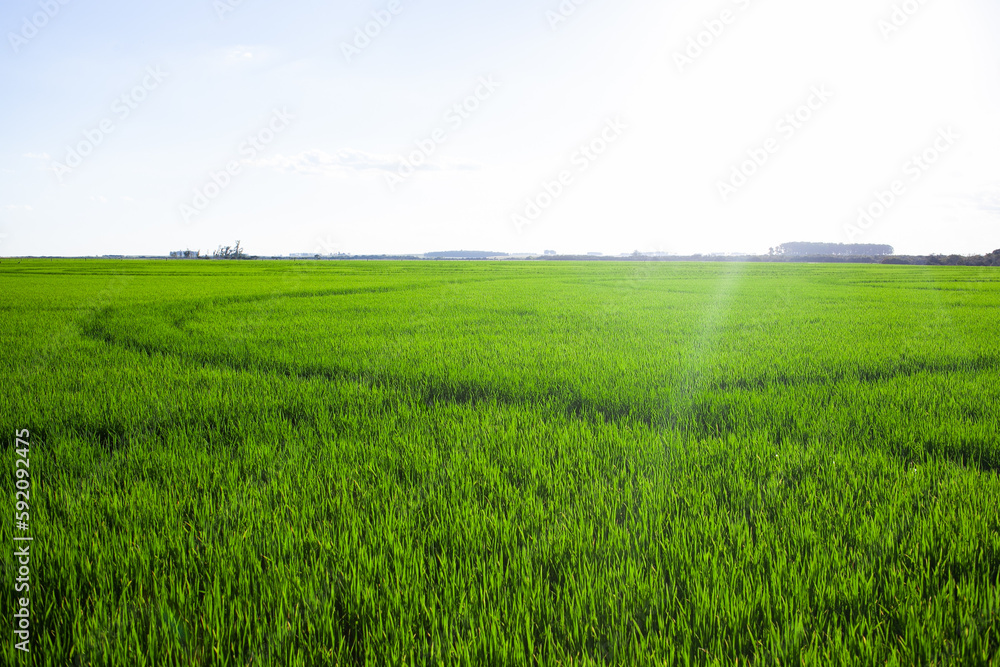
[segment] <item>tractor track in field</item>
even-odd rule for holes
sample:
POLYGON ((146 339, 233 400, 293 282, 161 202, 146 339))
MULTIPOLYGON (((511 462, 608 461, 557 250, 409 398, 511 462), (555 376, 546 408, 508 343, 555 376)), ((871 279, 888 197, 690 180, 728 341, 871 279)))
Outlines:
MULTIPOLYGON (((1000 355, 983 354, 972 358, 943 360, 901 359, 890 365, 879 368, 854 367, 827 373, 814 373, 806 375, 764 374, 753 377, 715 379, 695 382, 698 393, 745 391, 760 392, 773 387, 822 386, 854 381, 864 384, 875 384, 923 374, 945 374, 963 372, 1000 371, 1000 355)), ((82 335, 112 345, 130 348, 144 353, 186 357, 194 362, 226 367, 242 371, 264 370, 285 376, 320 377, 333 380, 378 382, 397 387, 411 385, 415 382, 387 373, 364 373, 340 366, 297 366, 260 359, 245 362, 218 355, 193 356, 180 353, 166 345, 158 345, 116 334, 103 324, 104 319, 113 313, 113 307, 106 307, 83 326, 82 335)), ((399 286, 348 288, 220 297, 195 301, 186 300, 160 306, 164 321, 169 321, 174 328, 182 329, 188 314, 204 312, 204 307, 216 307, 276 300, 412 291, 433 286, 418 283, 399 286), (170 306, 184 306, 183 314, 169 313, 170 306)), ((461 403, 470 402, 469 395, 478 400, 503 394, 502 389, 481 383, 466 382, 456 390, 454 399, 446 399, 447 392, 432 392, 432 397, 461 403)), ((616 419, 631 412, 625 408, 608 409, 591 401, 590 406, 616 419)), ((518 398, 499 402, 514 404, 534 403, 549 398, 565 398, 564 394, 548 393, 530 401, 518 398)), ((570 402, 581 407, 589 402, 577 395, 570 402)))
POLYGON ((192 364, 226 369, 241 373, 260 373, 304 380, 317 379, 391 388, 410 393, 427 406, 445 402, 464 405, 495 404, 514 406, 534 406, 557 402, 563 405, 567 413, 578 418, 600 414, 606 422, 620 422, 630 418, 651 426, 657 421, 627 409, 616 409, 585 399, 574 392, 569 394, 552 393, 535 395, 516 394, 488 384, 469 381, 442 382, 429 379, 425 382, 388 373, 359 371, 339 366, 294 366, 266 360, 241 360, 221 355, 190 355, 163 346, 115 335, 101 326, 86 326, 85 336, 93 340, 146 355, 180 358, 192 364))
MULTIPOLYGON (((703 399, 689 404, 692 397, 704 397, 714 392, 761 392, 771 389, 783 390, 800 386, 833 386, 844 381, 871 385, 923 374, 941 374, 1000 370, 1000 360, 994 355, 983 355, 970 359, 933 361, 905 359, 882 368, 850 368, 828 373, 797 377, 778 374, 747 378, 700 380, 696 376, 688 379, 688 388, 676 393, 677 405, 664 405, 662 411, 624 403, 613 404, 588 398, 568 385, 545 391, 520 392, 476 380, 450 380, 438 377, 409 377, 386 371, 366 371, 339 365, 299 364, 241 357, 227 352, 191 354, 164 344, 123 335, 113 329, 114 307, 107 307, 83 325, 82 335, 92 340, 145 355, 180 358, 191 364, 226 369, 239 373, 264 374, 304 380, 316 379, 395 389, 430 407, 444 403, 470 406, 494 404, 516 407, 540 407, 592 423, 632 423, 654 428, 680 429, 698 437, 717 437, 732 430, 726 422, 726 416, 702 409, 703 399)), ((158 314, 175 328, 183 330, 184 318, 176 319, 171 307, 183 306, 186 313, 204 312, 204 308, 289 298, 310 298, 410 291, 432 285, 416 285, 358 288, 341 288, 277 294, 273 293, 175 302, 157 307, 158 314)), ((995 462, 981 461, 980 470, 996 470, 995 462)))

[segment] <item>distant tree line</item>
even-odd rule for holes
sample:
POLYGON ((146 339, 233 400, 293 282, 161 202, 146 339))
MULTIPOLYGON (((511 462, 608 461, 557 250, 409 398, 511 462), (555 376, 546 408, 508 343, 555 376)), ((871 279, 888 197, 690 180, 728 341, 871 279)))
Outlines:
POLYGON ((894 254, 894 249, 891 245, 879 244, 852 244, 808 242, 789 242, 772 248, 770 254, 788 257, 803 256, 839 256, 868 257, 887 256, 894 254))
POLYGON ((971 256, 934 254, 927 256, 899 256, 887 258, 882 261, 883 264, 914 264, 944 266, 979 266, 1000 267, 1000 248, 985 255, 975 255, 971 256))
POLYGON ((930 255, 880 255, 870 254, 858 255, 846 253, 815 255, 779 253, 773 248, 769 255, 743 256, 722 256, 697 254, 688 256, 673 255, 667 256, 660 255, 648 256, 637 253, 627 256, 606 256, 566 255, 535 257, 536 260, 591 261, 633 261, 656 262, 754 262, 804 263, 877 264, 960 266, 975 266, 1000 267, 1000 249, 985 255, 975 255, 971 256, 934 254, 930 255))

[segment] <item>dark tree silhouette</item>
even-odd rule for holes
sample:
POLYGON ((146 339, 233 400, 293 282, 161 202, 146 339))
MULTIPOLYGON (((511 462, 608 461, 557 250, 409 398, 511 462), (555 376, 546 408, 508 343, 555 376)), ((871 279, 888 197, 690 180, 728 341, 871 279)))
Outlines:
POLYGON ((247 256, 238 239, 235 246, 220 246, 217 250, 213 252, 213 257, 219 259, 247 259, 247 256))

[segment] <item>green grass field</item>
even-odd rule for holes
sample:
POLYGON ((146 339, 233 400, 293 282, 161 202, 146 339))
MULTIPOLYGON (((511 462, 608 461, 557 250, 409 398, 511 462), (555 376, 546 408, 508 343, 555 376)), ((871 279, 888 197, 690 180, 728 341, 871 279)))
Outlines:
POLYGON ((5 260, 0 264, 2 487, 9 518, 0 524, 5 564, 1 616, 7 629, 15 624, 15 431, 30 429, 31 653, 17 651, 8 631, 0 655, 7 665, 745 665, 989 665, 1000 660, 1000 271, 970 268, 751 264, 607 263, 156 262, 5 260))

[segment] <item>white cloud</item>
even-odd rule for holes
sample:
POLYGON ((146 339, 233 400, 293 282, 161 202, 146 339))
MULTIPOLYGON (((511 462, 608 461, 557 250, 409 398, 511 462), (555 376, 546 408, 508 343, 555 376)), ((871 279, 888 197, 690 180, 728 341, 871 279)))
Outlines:
POLYGON ((252 51, 247 49, 238 48, 230 51, 227 55, 227 60, 231 62, 251 59, 255 56, 252 51))
POLYGON ((250 46, 246 45, 236 45, 231 47, 213 51, 210 57, 214 62, 216 67, 220 65, 224 68, 228 68, 249 65, 264 65, 275 60, 279 56, 280 51, 272 47, 261 45, 250 46))
POLYGON ((47 160, 50 159, 50 155, 46 153, 29 153, 22 154, 22 157, 32 159, 43 159, 47 160))
POLYGON ((947 205, 968 212, 1000 213, 1000 185, 988 185, 962 193, 955 192, 948 194, 944 194, 939 198, 947 205))
POLYGON ((994 187, 978 192, 973 196, 973 201, 980 210, 1000 213, 1000 186, 994 186, 994 187))
MULTIPOLYGON (((343 149, 333 154, 318 149, 314 149, 289 156, 282 155, 245 161, 252 166, 271 168, 283 171, 311 175, 341 176, 370 170, 390 172, 396 172, 404 162, 403 156, 379 155, 353 149, 343 149)), ((424 171, 450 171, 473 170, 481 167, 478 163, 454 159, 438 159, 415 168, 424 171)))
POLYGON ((28 212, 30 212, 34 210, 31 205, 14 205, 6 205, 4 208, 9 211, 15 211, 22 210, 28 212))

